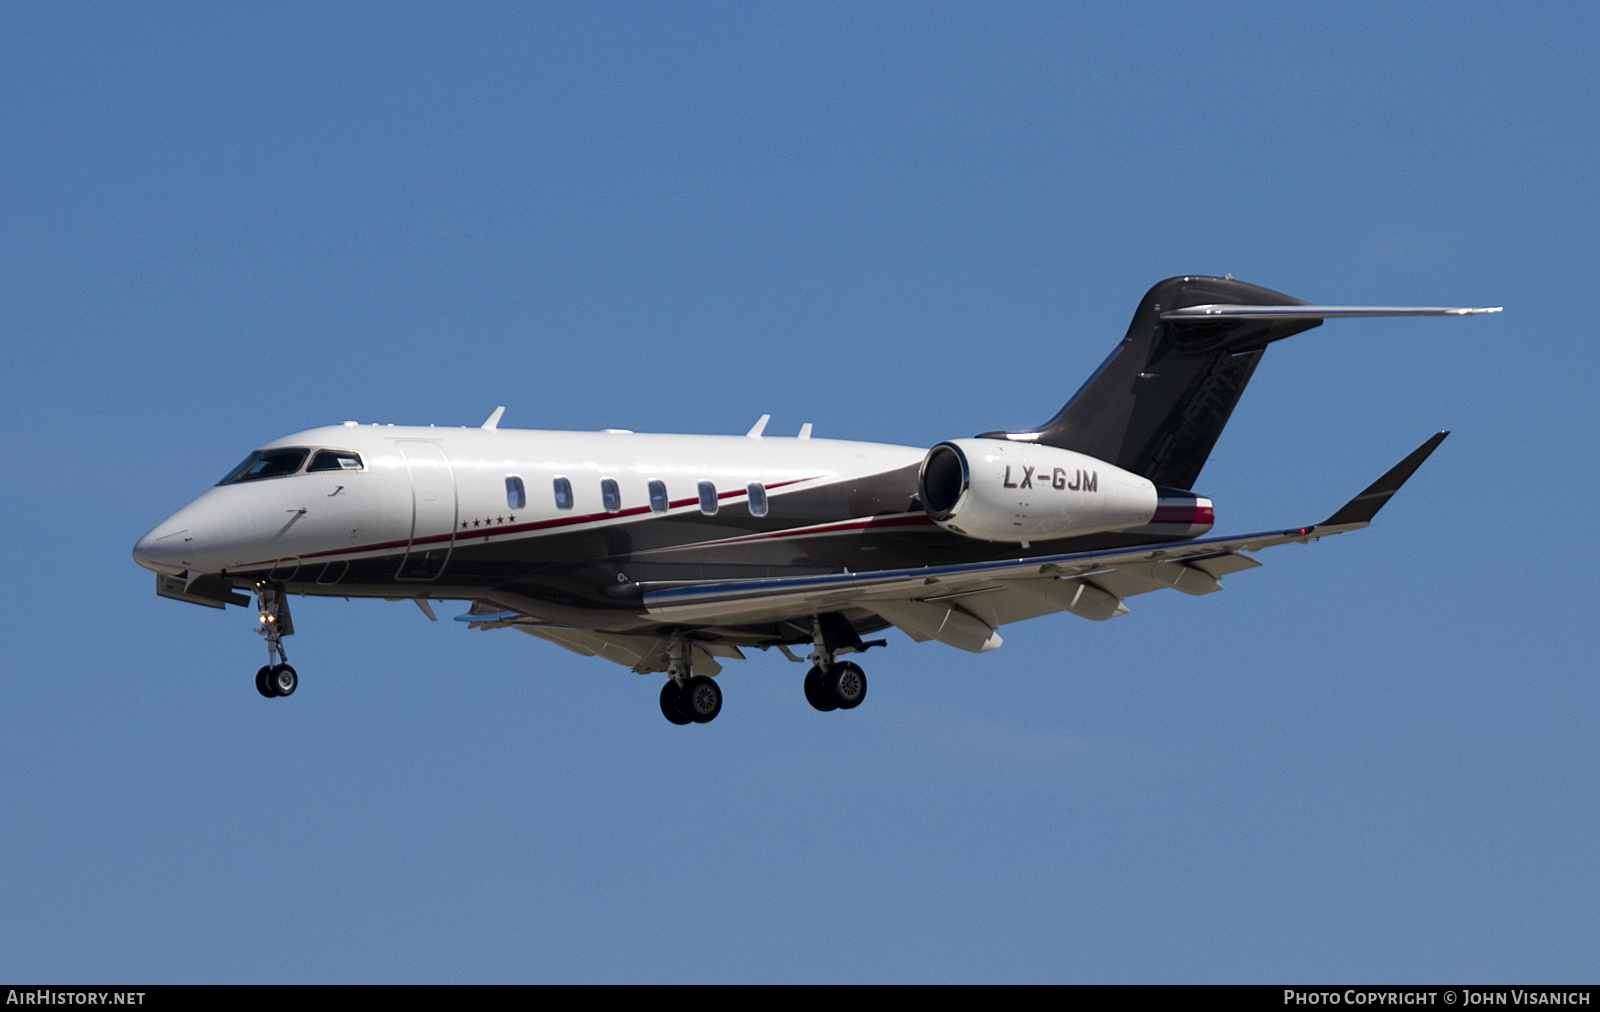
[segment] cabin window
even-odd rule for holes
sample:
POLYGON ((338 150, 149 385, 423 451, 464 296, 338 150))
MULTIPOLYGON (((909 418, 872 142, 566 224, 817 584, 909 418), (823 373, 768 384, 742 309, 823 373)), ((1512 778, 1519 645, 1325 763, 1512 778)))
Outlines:
POLYGON ((665 484, 662 480, 653 479, 648 482, 649 500, 651 511, 659 514, 668 512, 670 508, 670 502, 665 484))
POLYGON ((752 482, 747 487, 748 504, 751 515, 757 517, 767 516, 768 508, 767 491, 762 483, 752 482))
POLYGON ((714 482, 703 480, 698 483, 699 510, 706 515, 714 515, 718 508, 718 497, 714 482))
POLYGON ((571 510, 574 506, 574 497, 571 482, 566 476, 556 476, 553 481, 554 500, 558 510, 571 510))
POLYGON ((298 471, 308 455, 308 450, 304 448, 282 448, 255 451, 217 484, 221 485, 273 478, 292 474, 298 471))
POLYGON ((525 485, 523 479, 516 475, 506 475, 505 480, 506 496, 509 509, 517 510, 524 509, 527 501, 525 485))
POLYGON ((320 450, 313 456, 307 472, 338 471, 362 471, 363 465, 360 455, 350 451, 320 450))
POLYGON ((602 479, 601 483, 602 501, 604 509, 608 512, 616 513, 621 510, 621 498, 619 486, 615 479, 607 477, 602 479))

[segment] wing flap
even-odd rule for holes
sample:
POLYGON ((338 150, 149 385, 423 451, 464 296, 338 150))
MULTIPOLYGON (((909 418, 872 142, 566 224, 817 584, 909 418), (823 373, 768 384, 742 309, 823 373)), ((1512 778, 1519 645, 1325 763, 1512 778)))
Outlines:
POLYGON ((1055 606, 1052 610, 1064 610, 1083 618, 1095 621, 1103 621, 1126 614, 1130 611, 1119 598, 1089 580, 1041 580, 1019 581, 1016 585, 1018 592, 1035 595, 1055 606))
POLYGON ((1118 575, 1132 574, 1160 587, 1170 587, 1188 595, 1198 596, 1223 590, 1218 578, 1198 567, 1181 562, 1165 561, 1153 561, 1140 563, 1132 563, 1119 567, 1118 575))
POLYGON ((512 628, 552 642, 582 656, 596 656, 631 668, 637 666, 656 651, 659 637, 595 632, 564 627, 529 624, 513 624, 512 628))
POLYGON ((877 601, 872 608, 880 615, 902 629, 913 630, 925 636, 970 652, 978 653, 997 649, 1003 641, 995 630, 967 612, 940 604, 911 600, 877 601))
POLYGON ((1256 560, 1235 552, 1226 552, 1215 555, 1188 559, 1185 564, 1200 569, 1218 579, 1233 573, 1259 567, 1263 564, 1256 560))
POLYGON ((954 599, 958 607, 972 614, 991 628, 997 629, 1005 625, 1065 610, 1065 605, 1052 600, 1049 596, 1030 589, 1029 584, 1055 584, 1056 580, 1035 578, 1028 580, 1018 580, 997 584, 979 593, 970 594, 954 599))

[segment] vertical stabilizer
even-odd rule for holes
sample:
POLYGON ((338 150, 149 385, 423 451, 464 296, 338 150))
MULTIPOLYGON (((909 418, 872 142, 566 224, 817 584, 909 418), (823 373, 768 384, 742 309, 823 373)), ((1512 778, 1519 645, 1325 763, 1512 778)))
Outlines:
POLYGON ((1088 454, 1174 489, 1191 489, 1269 343, 1320 325, 1321 318, 1212 318, 1162 319, 1163 313, 1198 306, 1306 306, 1304 302, 1281 293, 1228 278, 1185 276, 1160 281, 1145 294, 1121 343, 1055 417, 1038 428, 1022 432, 984 434, 993 437, 1038 442, 1088 454))

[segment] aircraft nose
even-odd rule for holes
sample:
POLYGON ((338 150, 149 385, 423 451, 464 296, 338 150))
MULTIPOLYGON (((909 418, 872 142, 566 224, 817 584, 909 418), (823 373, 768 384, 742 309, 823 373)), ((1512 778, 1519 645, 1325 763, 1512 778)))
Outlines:
POLYGON ((153 529, 137 542, 132 553, 134 559, 140 566, 159 572, 165 571, 172 572, 187 569, 186 558, 194 542, 194 533, 188 528, 174 522, 176 516, 153 529))
POLYGON ((134 560, 143 568, 174 575, 189 569, 214 573, 229 562, 222 556, 237 537, 240 524, 240 507, 234 498, 214 489, 167 518, 138 541, 132 552, 134 560))

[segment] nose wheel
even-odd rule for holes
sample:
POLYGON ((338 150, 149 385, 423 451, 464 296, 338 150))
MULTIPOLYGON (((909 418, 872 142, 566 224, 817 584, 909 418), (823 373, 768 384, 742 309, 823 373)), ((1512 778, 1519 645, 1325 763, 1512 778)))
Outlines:
POLYGON ((285 663, 271 666, 264 666, 258 670, 256 677, 256 688, 261 695, 267 698, 292 695, 297 686, 297 674, 294 668, 285 663))

